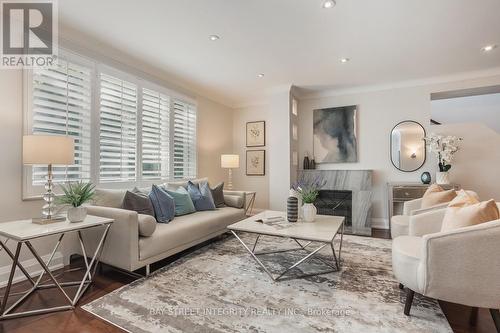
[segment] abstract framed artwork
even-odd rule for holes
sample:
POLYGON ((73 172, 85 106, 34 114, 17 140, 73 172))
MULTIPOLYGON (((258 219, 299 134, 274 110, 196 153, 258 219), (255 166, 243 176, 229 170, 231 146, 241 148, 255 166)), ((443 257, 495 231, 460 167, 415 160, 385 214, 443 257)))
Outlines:
POLYGON ((265 121, 256 121, 252 122, 246 122, 246 147, 261 147, 265 146, 265 136, 266 138, 265 129, 265 121))
POLYGON ((317 163, 347 163, 358 162, 357 139, 357 106, 345 106, 332 108, 318 109, 314 110, 313 117, 313 145, 314 157, 317 163))
POLYGON ((265 176, 265 150, 246 150, 246 176, 265 176))

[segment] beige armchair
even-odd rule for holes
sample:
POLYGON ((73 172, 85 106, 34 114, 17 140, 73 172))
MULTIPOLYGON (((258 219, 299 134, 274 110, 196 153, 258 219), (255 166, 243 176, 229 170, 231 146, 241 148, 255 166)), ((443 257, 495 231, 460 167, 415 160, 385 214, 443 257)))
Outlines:
POLYGON ((403 215, 396 215, 392 216, 391 221, 391 235, 392 239, 404 235, 408 235, 409 231, 409 224, 410 216, 417 215, 430 211, 446 207, 449 203, 445 203, 426 208, 422 208, 422 198, 411 200, 404 202, 403 207, 403 215))
POLYGON ((409 315, 413 298, 415 292, 429 297, 474 307, 489 308, 498 330, 500 331, 500 316, 499 312, 500 304, 500 220, 491 221, 486 223, 445 232, 440 232, 445 209, 441 209, 424 213, 410 217, 409 228, 409 236, 401 236, 393 240, 392 256, 394 273, 398 281, 407 288, 407 294, 404 314, 409 315))

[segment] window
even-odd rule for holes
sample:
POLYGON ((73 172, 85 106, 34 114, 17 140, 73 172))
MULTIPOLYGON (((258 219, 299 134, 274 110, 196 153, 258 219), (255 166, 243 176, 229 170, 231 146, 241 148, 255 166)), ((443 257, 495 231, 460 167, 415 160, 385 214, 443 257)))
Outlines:
MULTIPOLYGON (((67 167, 53 166, 54 181, 59 183, 74 180, 90 180, 90 171, 91 159, 90 154, 91 138, 90 121, 91 99, 91 81, 92 69, 70 62, 61 60, 55 67, 48 69, 34 69, 32 77, 32 134, 49 134, 68 135, 73 137, 75 141, 75 164, 67 167)), ((32 170, 32 185, 44 185, 47 172, 47 166, 34 166, 32 170)))
MULTIPOLYGON (((147 186, 156 181, 195 178, 197 173, 196 154, 196 103, 188 98, 125 72, 116 70, 98 62, 62 50, 56 66, 48 69, 36 69, 25 72, 26 116, 25 133, 42 134, 71 135, 75 140, 75 164, 67 167, 54 166, 54 180, 58 183, 81 180, 115 188, 128 187, 133 183, 139 186, 147 186)), ((24 168, 23 194, 27 198, 42 193, 48 166, 34 166, 24 168)))
POLYGON ((175 99, 173 103, 174 127, 174 146, 173 177, 176 179, 196 178, 197 169, 196 160, 196 111, 193 105, 175 99))
POLYGON ((100 121, 100 132, 99 136, 100 154, 99 163, 100 167, 99 178, 100 182, 123 182, 136 180, 137 124, 137 85, 106 74, 100 73, 100 97, 99 101, 100 121))
POLYGON ((170 126, 170 98, 165 95, 149 89, 144 88, 142 91, 142 175, 144 179, 160 179, 169 178, 170 126))

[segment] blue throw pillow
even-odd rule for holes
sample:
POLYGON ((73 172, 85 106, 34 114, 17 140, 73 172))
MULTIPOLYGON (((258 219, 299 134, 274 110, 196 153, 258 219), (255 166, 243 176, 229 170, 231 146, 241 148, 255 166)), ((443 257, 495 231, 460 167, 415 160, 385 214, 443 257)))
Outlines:
POLYGON ((149 194, 149 198, 153 206, 154 211, 157 222, 162 223, 168 223, 174 218, 175 214, 175 202, 173 198, 165 191, 156 185, 152 185, 152 189, 149 194))
POLYGON ((179 187, 176 191, 173 191, 166 189, 163 190, 166 192, 174 199, 175 203, 175 216, 179 216, 188 214, 192 213, 196 211, 195 207, 187 190, 183 187, 179 187))
POLYGON ((195 184, 190 181, 188 183, 188 192, 192 200, 197 211, 214 210, 216 209, 212 195, 209 187, 207 181, 199 184, 195 184))

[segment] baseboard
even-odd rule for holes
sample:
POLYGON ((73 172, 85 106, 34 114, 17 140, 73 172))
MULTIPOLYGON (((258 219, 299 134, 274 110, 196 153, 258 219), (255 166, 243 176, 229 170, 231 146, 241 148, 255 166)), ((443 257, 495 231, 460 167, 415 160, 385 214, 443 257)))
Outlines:
POLYGON ((371 221, 371 226, 372 228, 381 229, 389 229, 389 223, 388 219, 382 218, 372 218, 371 221))
MULTIPOLYGON (((42 268, 34 258, 32 258, 21 262, 22 266, 26 269, 28 273, 32 276, 38 275, 42 272, 42 268)), ((0 267, 0 288, 5 287, 7 284, 10 273, 11 268, 11 264, 4 266, 0 267)), ((59 269, 64 267, 64 263, 63 256, 61 252, 56 252, 49 268, 51 271, 59 269)), ((18 282, 26 280, 26 278, 19 268, 17 268, 13 281, 18 282)), ((48 253, 47 255, 41 256, 44 262, 47 262, 50 256, 48 253)))

